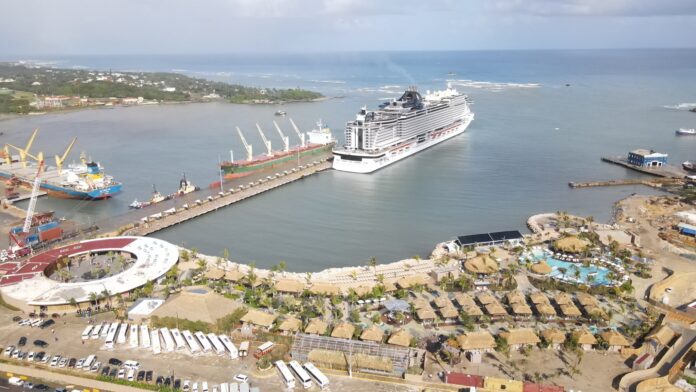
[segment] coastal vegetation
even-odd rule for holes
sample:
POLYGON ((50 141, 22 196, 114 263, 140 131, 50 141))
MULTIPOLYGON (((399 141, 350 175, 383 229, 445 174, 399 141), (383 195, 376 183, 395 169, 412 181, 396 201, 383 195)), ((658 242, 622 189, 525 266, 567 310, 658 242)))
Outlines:
POLYGON ((140 99, 127 104, 135 104, 145 102, 180 102, 220 100, 241 104, 258 103, 275 103, 316 100, 323 96, 319 93, 298 88, 284 89, 252 87, 186 76, 181 74, 165 72, 131 72, 99 71, 79 69, 62 69, 23 64, 0 63, 0 113, 27 113, 33 111, 71 107, 87 106, 110 103, 126 103, 123 99, 140 99), (42 97, 64 97, 61 102, 42 102, 42 97))

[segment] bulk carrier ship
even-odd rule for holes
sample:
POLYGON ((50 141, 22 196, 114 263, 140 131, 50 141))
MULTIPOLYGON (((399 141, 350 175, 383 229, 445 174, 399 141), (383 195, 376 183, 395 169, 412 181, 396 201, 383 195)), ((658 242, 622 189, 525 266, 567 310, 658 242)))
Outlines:
POLYGON ((266 148, 266 154, 254 157, 252 145, 248 143, 239 127, 236 128, 247 154, 246 160, 240 160, 234 161, 232 156, 230 161, 221 162, 220 167, 225 179, 234 179, 244 177, 259 171, 272 168, 295 159, 300 159, 309 156, 330 153, 335 143, 330 130, 320 120, 317 124, 317 128, 303 134, 291 119, 289 119, 302 144, 291 148, 289 144, 289 139, 274 120, 274 125, 284 145, 283 151, 272 151, 271 141, 267 139, 260 126, 255 124, 266 148))
MULTIPOLYGON (((45 191, 51 196, 62 198, 90 200, 108 199, 121 191, 122 183, 114 181, 113 177, 105 174, 103 167, 99 163, 87 158, 84 153, 80 155, 80 163, 71 164, 64 168, 64 163, 76 140, 74 138, 62 156, 55 155, 56 167, 46 167, 41 176, 40 188, 45 191)), ((38 128, 33 133, 26 146, 22 148, 9 144, 5 144, 0 165, 0 176, 9 179, 12 183, 16 183, 31 187, 38 171, 39 163, 45 161, 42 151, 35 154, 29 153, 38 131, 38 128), (13 157, 10 153, 10 149, 18 150, 19 156, 13 157), (34 159, 33 163, 29 158, 34 159)))
POLYGON ((357 115, 356 120, 348 122, 345 133, 345 145, 333 151, 334 156, 333 169, 357 173, 370 173, 458 135, 464 132, 474 118, 474 113, 470 111, 468 97, 448 86, 446 90, 429 92, 422 96, 414 87, 410 87, 401 97, 384 103, 376 110, 368 110, 364 106, 357 115))

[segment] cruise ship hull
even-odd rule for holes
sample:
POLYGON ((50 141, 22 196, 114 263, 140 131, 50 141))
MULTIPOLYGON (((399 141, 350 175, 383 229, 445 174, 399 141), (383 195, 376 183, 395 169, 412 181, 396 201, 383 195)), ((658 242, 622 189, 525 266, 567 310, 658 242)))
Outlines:
POLYGON ((469 113, 462 120, 440 130, 431 131, 426 133, 422 142, 418 137, 410 139, 377 154, 373 154, 365 153, 359 154, 354 151, 340 149, 334 150, 333 168, 340 171, 365 174, 371 173, 440 143, 450 139, 465 132, 474 117, 473 113, 469 113))

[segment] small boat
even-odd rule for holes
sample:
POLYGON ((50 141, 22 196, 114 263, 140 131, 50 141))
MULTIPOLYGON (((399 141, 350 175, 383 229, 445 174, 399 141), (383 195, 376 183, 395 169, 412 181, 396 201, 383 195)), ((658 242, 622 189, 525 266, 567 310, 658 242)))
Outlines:
POLYGON ((194 185, 186 178, 185 173, 180 181, 180 185, 179 188, 176 193, 176 196, 181 196, 200 190, 200 188, 194 185))
POLYGON ((682 167, 686 170, 692 172, 696 172, 696 163, 688 161, 686 161, 682 163, 682 167))
POLYGON ((143 208, 151 205, 159 203, 166 200, 170 200, 171 196, 163 196, 156 188, 153 183, 153 193, 151 199, 147 202, 139 202, 136 198, 129 206, 130 208, 137 209, 143 208))
POLYGON ((685 128, 681 128, 676 131, 677 136, 678 135, 696 135, 696 128, 687 129, 685 128))
POLYGON ((287 112, 285 111, 279 110, 275 112, 275 115, 278 116, 286 116, 287 114, 287 112))

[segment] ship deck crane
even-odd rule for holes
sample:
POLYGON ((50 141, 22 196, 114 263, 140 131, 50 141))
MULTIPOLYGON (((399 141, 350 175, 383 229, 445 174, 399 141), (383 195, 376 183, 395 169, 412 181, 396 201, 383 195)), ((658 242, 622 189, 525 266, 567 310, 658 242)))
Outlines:
POLYGON ((36 156, 30 153, 31 148, 38 132, 38 128, 35 129, 24 148, 18 147, 14 145, 7 143, 5 146, 6 162, 11 164, 11 157, 9 154, 9 147, 13 148, 19 152, 20 160, 22 167, 26 167, 26 160, 28 156, 34 159, 38 162, 43 160, 43 153, 41 152, 37 153, 36 156))
POLYGON ((252 145, 248 144, 242 132, 239 127, 236 127, 236 129, 242 142, 243 143, 247 153, 247 160, 250 161, 253 159, 253 150, 252 145))
POLYGON ((284 146, 284 151, 289 151, 289 137, 285 135, 275 120, 273 123, 281 138, 283 142, 284 146))
POLYGON ((260 134, 264 144, 265 144, 267 151, 267 156, 272 157, 273 153, 271 145, 271 141, 267 139, 258 123, 257 122, 256 126, 259 133, 260 134))
POLYGON ((55 160, 57 169, 59 174, 62 174, 62 167, 64 162, 76 141, 77 139, 78 138, 74 138, 65 151, 62 155, 63 156, 55 155, 55 160))
POLYGON ((306 146, 305 137, 306 137, 305 133, 302 133, 291 118, 289 120, 292 125, 294 129, 301 141, 301 147, 305 147, 306 146))

